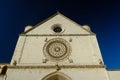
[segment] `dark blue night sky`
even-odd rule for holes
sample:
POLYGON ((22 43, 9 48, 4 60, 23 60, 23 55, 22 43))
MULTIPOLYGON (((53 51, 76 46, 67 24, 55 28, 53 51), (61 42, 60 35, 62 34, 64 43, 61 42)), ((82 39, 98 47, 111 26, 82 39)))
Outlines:
POLYGON ((82 25, 86 24, 90 26, 91 26, 92 31, 97 34, 97 37, 101 51, 103 58, 104 62, 107 66, 107 69, 120 69, 120 1, 114 0, 113 1, 107 0, 94 0, 83 0, 85 1, 78 0, 80 1, 72 0, 27 0, 0 0, 0 37, 1 35, 0 44, 0 63, 9 63, 12 57, 16 44, 18 37, 18 35, 24 31, 25 26, 30 25, 34 25, 52 15, 58 11, 60 12, 71 19, 82 25))

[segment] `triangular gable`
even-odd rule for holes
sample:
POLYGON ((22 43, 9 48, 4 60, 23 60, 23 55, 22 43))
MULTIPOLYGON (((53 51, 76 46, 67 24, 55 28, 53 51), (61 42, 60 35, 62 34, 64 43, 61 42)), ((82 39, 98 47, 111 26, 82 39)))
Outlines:
POLYGON ((58 12, 55 14, 43 21, 34 26, 30 29, 24 32, 23 34, 30 35, 38 35, 45 34, 43 35, 48 34, 55 34, 55 33, 52 28, 54 25, 60 25, 61 29, 62 27, 62 32, 59 34, 94 34, 92 32, 84 28, 83 27, 72 20, 68 18, 61 14, 61 13, 58 12))

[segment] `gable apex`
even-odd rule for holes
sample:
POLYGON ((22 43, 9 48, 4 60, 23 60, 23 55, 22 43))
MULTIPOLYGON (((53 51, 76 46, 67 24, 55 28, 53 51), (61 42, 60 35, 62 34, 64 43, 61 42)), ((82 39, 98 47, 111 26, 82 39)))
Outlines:
MULTIPOLYGON (((22 34, 29 34, 30 33, 31 34, 31 32, 32 32, 32 34, 34 34, 34 31, 36 28, 41 27, 41 25, 42 25, 50 21, 51 20, 55 18, 58 18, 56 19, 57 22, 56 23, 52 23, 53 26, 54 24, 62 24, 62 21, 65 22, 66 21, 67 22, 71 23, 71 24, 74 24, 74 27, 76 26, 78 26, 79 28, 81 28, 82 31, 84 32, 83 34, 95 34, 91 32, 91 30, 89 29, 84 28, 85 27, 75 22, 75 21, 72 20, 71 19, 63 15, 63 14, 60 13, 60 12, 56 12, 56 13, 49 17, 48 18, 38 23, 38 24, 35 25, 35 26, 32 26, 33 27, 27 30, 25 30, 25 32, 22 33, 22 34), (65 21, 62 20, 60 21, 60 18, 65 20, 65 21), (32 31, 33 31, 33 32, 32 31)), ((79 34, 79 33, 75 33, 75 34, 79 34)), ((55 20, 53 20, 54 22, 55 20)), ((43 30, 45 30, 44 28, 43 30)), ((74 29, 74 28, 72 27, 74 29)), ((70 25, 70 24, 69 24, 70 25)), ((47 27, 46 27, 47 28, 47 27)), ((77 29, 76 29, 77 30, 77 29)), ((71 31, 72 32, 72 31, 71 31)), ((37 33, 36 33, 37 34, 37 33)), ((38 33, 39 34, 39 33, 38 33)), ((50 34, 50 33, 49 33, 50 34)))

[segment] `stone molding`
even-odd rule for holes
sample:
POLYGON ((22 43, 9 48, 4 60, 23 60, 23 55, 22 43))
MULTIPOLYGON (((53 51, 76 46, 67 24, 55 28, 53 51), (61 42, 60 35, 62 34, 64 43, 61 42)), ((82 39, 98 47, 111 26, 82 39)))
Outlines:
POLYGON ((106 66, 104 65, 43 65, 39 66, 8 66, 8 68, 13 69, 30 69, 43 68, 53 68, 54 69, 58 67, 59 66, 61 68, 106 68, 106 66))
POLYGON ((94 34, 20 34, 20 36, 95 36, 97 34, 92 33, 94 34))

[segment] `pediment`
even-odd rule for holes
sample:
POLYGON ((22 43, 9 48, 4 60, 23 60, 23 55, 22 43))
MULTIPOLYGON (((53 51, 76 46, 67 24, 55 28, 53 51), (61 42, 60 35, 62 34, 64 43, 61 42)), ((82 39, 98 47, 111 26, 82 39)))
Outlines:
POLYGON ((41 22, 34 26, 30 29, 24 32, 23 34, 30 35, 45 35, 60 34, 92 34, 92 32, 91 31, 86 29, 82 26, 78 24, 70 19, 66 17, 60 13, 57 13, 47 19, 41 22))

